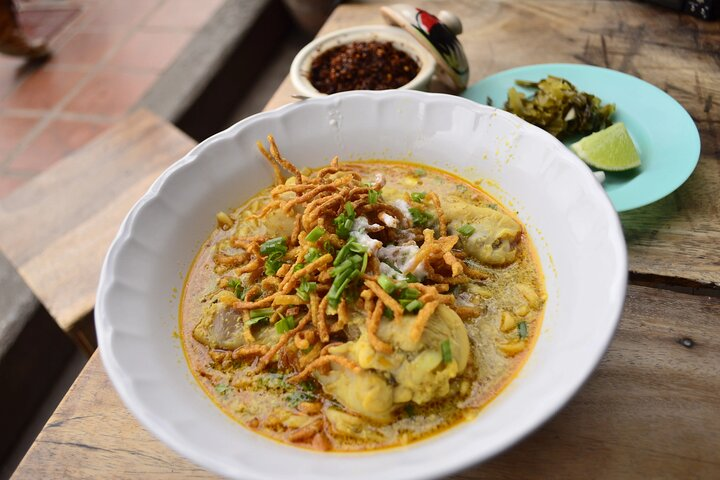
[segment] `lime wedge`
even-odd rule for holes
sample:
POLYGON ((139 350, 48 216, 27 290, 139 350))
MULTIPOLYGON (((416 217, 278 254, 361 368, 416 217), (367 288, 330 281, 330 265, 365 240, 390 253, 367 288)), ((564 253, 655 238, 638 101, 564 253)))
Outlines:
POLYGON ((571 145, 571 149, 586 163, 592 167, 607 171, 624 171, 640 166, 641 162, 636 148, 623 123, 620 122, 598 132, 592 134, 571 145))

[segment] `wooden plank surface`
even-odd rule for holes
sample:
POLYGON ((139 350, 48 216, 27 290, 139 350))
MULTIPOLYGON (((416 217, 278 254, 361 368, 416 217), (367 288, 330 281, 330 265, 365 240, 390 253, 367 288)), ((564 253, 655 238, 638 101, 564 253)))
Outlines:
POLYGON ((147 111, 141 110, 129 116, 99 138, 33 180, 0 203, 0 247, 31 289, 62 328, 67 330, 92 311, 101 265, 110 243, 116 234, 122 220, 133 205, 163 170, 194 146, 195 142, 171 125, 147 111))
MULTIPOLYGON (((649 283, 699 282, 716 295, 720 272, 714 246, 720 244, 720 203, 717 193, 720 182, 720 22, 706 23, 640 2, 555 0, 490 0, 457 2, 413 2, 432 11, 447 7, 463 17, 465 32, 462 37, 471 66, 471 82, 514 66, 548 62, 590 63, 629 72, 670 92, 691 114, 701 130, 703 145, 701 163, 692 178, 674 194, 652 205, 621 215, 629 245, 631 271, 649 283)), ((600 367, 571 403, 539 430, 508 451, 482 465, 460 473, 452 478, 716 478, 720 467, 720 400, 716 393, 720 387, 720 299, 631 285, 621 325, 600 367)), ((119 401, 95 354, 16 472, 15 478, 96 478, 100 477, 207 478, 212 476, 175 454, 140 427, 119 401)), ((323 32, 357 24, 382 23, 376 5, 340 5, 323 28, 323 32)), ((266 108, 273 108, 289 102, 293 90, 287 78, 266 108)))
MULTIPOLYGON (((720 257, 714 252, 720 243, 720 89, 720 22, 705 22, 645 3, 613 0, 582 1, 576 0, 486 0, 481 2, 471 1, 417 1, 412 3, 434 12, 444 8, 452 11, 462 18, 464 32, 460 37, 469 61, 471 83, 508 68, 541 63, 585 63, 622 71, 643 79, 668 92, 689 111, 701 133, 702 150, 701 159, 693 176, 673 194, 653 204, 621 215, 630 255, 630 271, 636 274, 662 276, 665 283, 684 283, 688 281, 720 286, 720 257)), ((342 6, 336 9, 320 33, 363 24, 383 24, 377 4, 342 6)), ((291 94, 296 93, 286 78, 268 105, 273 108, 292 101, 291 94)))
MULTIPOLYGON (((616 337, 597 371, 570 404, 543 427, 513 448, 484 464, 455 475, 456 479, 608 478, 714 478, 720 469, 720 396, 720 377, 717 373, 720 357, 720 299, 635 286, 630 288, 623 318, 616 337), (691 339, 695 345, 690 348, 681 345, 682 339, 691 339)), ((105 374, 99 356, 95 354, 50 420, 15 473, 14 479, 61 478, 195 478, 212 476, 175 453, 143 429, 124 407, 105 374)))

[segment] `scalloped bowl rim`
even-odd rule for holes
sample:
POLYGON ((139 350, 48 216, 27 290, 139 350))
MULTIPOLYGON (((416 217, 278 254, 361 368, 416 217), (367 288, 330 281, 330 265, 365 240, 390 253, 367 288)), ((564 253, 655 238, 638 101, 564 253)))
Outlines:
MULTIPOLYGON (((197 464, 224 476, 250 478, 271 478, 281 470, 296 469, 296 478, 332 478, 341 466, 348 478, 359 478, 369 472, 379 478, 433 478, 453 472, 488 459, 517 442, 543 424, 567 403, 589 377, 603 356, 613 336, 622 311, 627 281, 627 254, 619 219, 604 191, 594 179, 589 169, 552 136, 508 113, 454 96, 410 91, 367 92, 353 91, 284 106, 276 110, 256 114, 205 140, 163 172, 128 213, 110 247, 102 267, 97 295, 95 318, 100 354, 107 373, 125 405, 147 429, 176 451, 197 464), (378 106, 417 105, 429 109, 435 104, 441 113, 445 107, 485 115, 517 127, 521 133, 535 139, 560 160, 550 159, 547 164, 578 181, 594 212, 600 214, 607 227, 607 247, 612 254, 607 292, 597 293, 605 298, 607 305, 604 318, 600 325, 594 325, 597 336, 592 339, 591 348, 578 353, 580 359, 570 380, 565 381, 558 375, 558 384, 544 403, 542 399, 532 412, 523 413, 523 420, 517 425, 510 423, 505 432, 496 433, 494 443, 448 450, 443 457, 434 456, 436 449, 447 448, 456 437, 470 439, 474 427, 485 413, 444 433, 407 446, 363 454, 323 454, 280 445, 253 434, 250 455, 259 457, 280 451, 285 455, 282 462, 275 462, 266 469, 253 467, 236 458, 219 458, 202 451, 202 439, 180 437, 164 422, 157 405, 142 400, 133 383, 132 373, 120 360, 112 339, 119 321, 117 313, 108 308, 109 296, 117 286, 118 257, 122 255, 133 237, 133 227, 138 218, 152 201, 162 195, 172 177, 200 160, 215 144, 228 141, 261 119, 277 122, 307 108, 343 108, 343 104, 357 101, 378 106)), ((484 409, 489 410, 502 397, 504 402, 519 395, 514 387, 521 380, 517 378, 484 409)), ((551 345, 558 333, 542 331, 537 348, 549 334, 551 345)), ((520 375, 532 362, 534 350, 520 375)), ((538 233, 532 239, 539 250, 538 233)), ((177 365, 187 370, 187 364, 177 365)), ((567 345, 562 345, 563 349, 572 349, 567 345)), ((546 267, 545 276, 551 276, 546 267)), ((285 150, 293 148, 286 144, 285 150)))

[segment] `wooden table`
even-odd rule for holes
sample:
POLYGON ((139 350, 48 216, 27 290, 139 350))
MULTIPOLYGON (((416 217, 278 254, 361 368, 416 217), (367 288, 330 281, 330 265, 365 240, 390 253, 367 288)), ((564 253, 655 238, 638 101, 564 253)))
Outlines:
MULTIPOLYGON (((700 165, 687 183, 665 199, 621 216, 629 248, 631 283, 618 332, 597 371, 579 393, 558 415, 515 447, 487 462, 452 478, 717 478, 720 474, 720 319, 720 268, 716 251, 720 242, 720 23, 706 23, 646 4, 622 1, 535 0, 466 1, 446 2, 414 2, 434 12, 445 7, 462 16, 465 32, 461 37, 471 64, 471 82, 510 67, 543 62, 580 62, 609 67, 636 75, 668 91, 689 111, 701 131, 703 147, 700 165)), ((172 452, 138 425, 119 401, 95 354, 33 445, 14 476, 20 478, 174 477, 183 478, 212 476, 172 452)), ((350 25, 382 22, 374 5, 344 5, 338 8, 323 28, 323 33, 350 25)), ((268 105, 269 109, 290 101, 291 87, 286 79, 268 105)))
POLYGON ((92 313, 102 262, 123 218, 161 172, 195 145, 194 141, 174 127, 146 110, 140 110, 128 116, 99 138, 32 180, 0 203, 0 248, 61 328, 72 335, 81 346, 91 353, 97 343, 79 323, 92 313))

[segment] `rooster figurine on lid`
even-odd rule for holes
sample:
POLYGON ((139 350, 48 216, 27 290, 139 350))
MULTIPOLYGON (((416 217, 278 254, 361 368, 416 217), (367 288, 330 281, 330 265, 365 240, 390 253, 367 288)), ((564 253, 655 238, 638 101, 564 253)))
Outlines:
POLYGON ((433 55, 440 67, 441 79, 450 87, 459 92, 464 90, 467 86, 469 74, 468 62, 463 49, 457 37, 462 31, 462 25, 458 17, 448 11, 442 10, 435 16, 426 11, 407 4, 394 4, 394 5, 380 7, 381 14, 388 23, 405 29, 422 45, 433 55))

